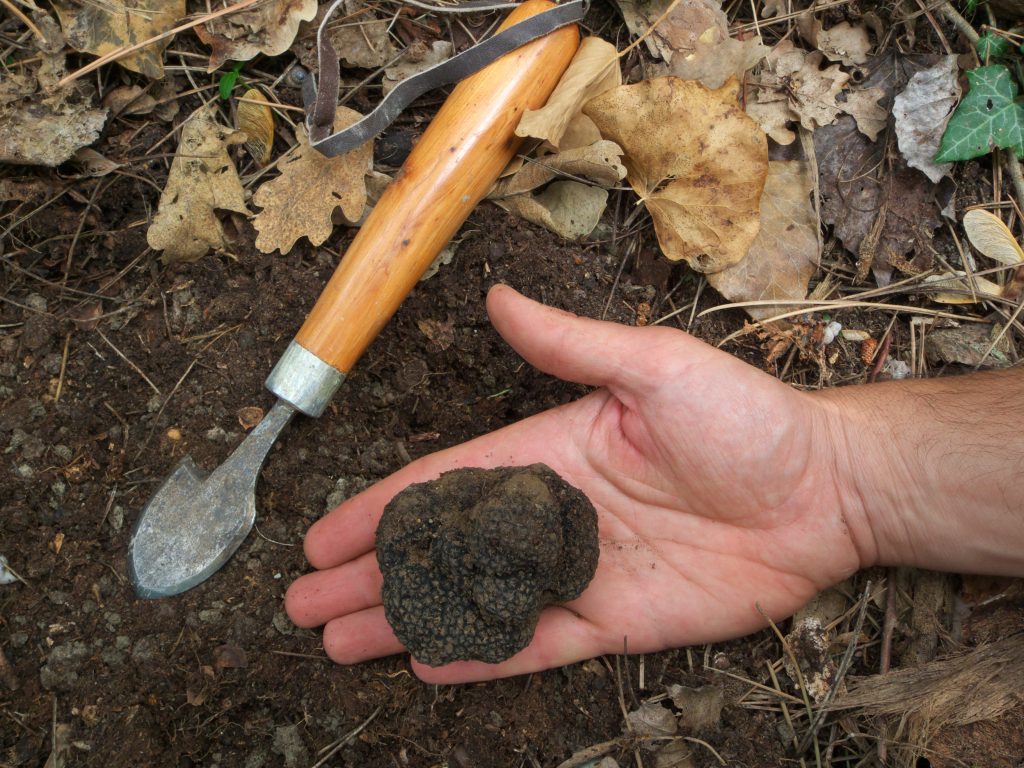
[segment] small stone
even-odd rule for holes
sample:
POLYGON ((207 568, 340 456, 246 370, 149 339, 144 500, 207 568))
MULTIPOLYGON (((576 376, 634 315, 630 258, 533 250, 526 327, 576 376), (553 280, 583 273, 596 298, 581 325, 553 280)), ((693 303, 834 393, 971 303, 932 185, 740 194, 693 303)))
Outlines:
POLYGON ((273 627, 284 635, 292 635, 295 631, 295 627, 283 611, 277 611, 272 620, 273 627))
POLYGON ((341 477, 336 482, 333 490, 328 495, 325 501, 326 511, 332 510, 338 506, 349 497, 349 484, 347 478, 341 477))
POLYGON ((154 394, 154 395, 150 397, 146 404, 146 409, 148 413, 157 413, 163 405, 164 399, 161 395, 154 394))
POLYGON ((145 666, 157 660, 160 654, 159 641, 156 636, 145 636, 136 641, 131 652, 132 661, 139 666, 145 666))
POLYGON ((44 370, 49 374, 54 376, 58 375, 62 366, 62 355, 58 353, 50 353, 45 356, 41 364, 44 370))
POLYGON ((122 529, 124 521, 124 508, 120 505, 114 505, 108 516, 108 523, 114 531, 119 531, 122 529))
POLYGON ((180 429, 176 427, 170 427, 166 432, 166 436, 169 440, 173 442, 179 442, 182 438, 182 433, 180 429))
POLYGON ((115 638, 115 647, 120 650, 127 650, 131 645, 131 637, 124 635, 120 635, 115 638))
POLYGON ((16 472, 19 477, 23 479, 29 480, 33 478, 35 474, 34 468, 27 464, 22 464, 17 467, 16 472))
POLYGON ((73 453, 71 448, 62 444, 57 444, 52 447, 52 452, 57 459, 66 463, 71 461, 73 457, 73 453))
POLYGON ((63 498, 67 487, 65 482, 59 478, 50 485, 51 492, 57 499, 63 498))
POLYGON ((93 600, 88 598, 83 600, 80 605, 80 610, 85 614, 90 615, 96 611, 98 607, 97 603, 93 600))
POLYGON ((108 628, 112 631, 121 624, 122 619, 119 613, 110 611, 104 614, 104 620, 108 628))
POLYGON ((221 443, 225 442, 226 436, 225 430, 219 426, 215 426, 205 432, 206 439, 216 443, 221 443))
POLYGON ((36 312, 47 312, 47 301, 43 296, 37 293, 31 293, 24 300, 25 305, 36 312))
POLYGON ((56 605, 65 605, 68 603, 69 597, 67 593, 59 590, 54 590, 47 593, 47 597, 50 602, 56 605))
POLYGON ((78 671, 84 661, 90 654, 88 646, 82 641, 75 641, 68 643, 60 644, 53 647, 46 662, 40 670, 40 680, 43 687, 49 690, 68 690, 74 687, 78 680, 78 671))
POLYGON ((273 751, 283 757, 286 768, 296 768, 307 765, 309 761, 309 756, 297 725, 281 726, 274 729, 273 751))
POLYGON ((199 611, 198 616, 200 622, 210 624, 217 623, 221 621, 223 617, 221 612, 215 609, 205 609, 199 611))
POLYGON ((17 375, 17 366, 13 363, 2 363, 0 366, 0 377, 7 378, 15 378, 17 375))
POLYGON ((10 634, 9 639, 12 646, 16 648, 23 647, 28 641, 28 634, 25 632, 15 632, 10 634))

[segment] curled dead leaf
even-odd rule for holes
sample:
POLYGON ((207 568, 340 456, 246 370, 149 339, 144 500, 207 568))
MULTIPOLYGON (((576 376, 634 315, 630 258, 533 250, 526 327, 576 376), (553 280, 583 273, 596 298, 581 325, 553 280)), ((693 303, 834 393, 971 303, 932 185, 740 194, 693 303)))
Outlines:
POLYGON ((802 299, 806 297, 808 282, 817 268, 820 254, 816 214, 810 201, 813 179, 809 163, 802 161, 771 161, 760 205, 760 230, 750 249, 741 261, 721 271, 707 275, 708 283, 729 300, 736 302, 769 300, 781 302, 776 304, 744 307, 753 319, 760 320, 786 312, 790 308, 781 303, 784 299, 802 299))
POLYGON ((547 141, 557 149, 575 117, 587 100, 621 84, 621 76, 616 48, 611 44, 597 37, 587 37, 581 43, 572 61, 545 105, 539 110, 529 110, 524 113, 516 130, 517 136, 539 138, 547 141))
POLYGON ((245 148, 256 163, 261 166, 265 165, 270 161, 274 137, 274 117, 269 101, 259 89, 253 88, 247 90, 239 101, 236 113, 236 127, 246 134, 245 148))
POLYGON ((597 225, 607 204, 608 191, 600 188, 574 181, 565 180, 552 182, 541 193, 534 195, 527 193, 494 200, 502 208, 532 223, 542 226, 566 239, 575 240, 589 235, 597 225))
POLYGON ((150 114, 153 110, 157 102, 149 92, 136 84, 112 89, 104 97, 102 101, 103 106, 110 110, 113 116, 126 116, 150 114))
POLYGON ((418 327, 425 336, 442 351, 447 349, 455 340, 454 325, 451 320, 442 321, 430 319, 421 319, 416 321, 418 327))
POLYGON ((665 77, 616 88, 588 102, 584 109, 605 136, 623 147, 627 178, 651 214, 662 251, 670 260, 687 260, 697 271, 715 272, 743 259, 759 230, 759 204, 768 170, 766 137, 753 120, 743 112, 738 103, 739 85, 734 78, 718 90, 709 90, 695 82, 665 77))
MULTIPOLYGON (((339 207, 348 221, 357 221, 363 213, 367 198, 365 177, 371 170, 374 143, 368 142, 343 155, 327 158, 309 146, 304 129, 297 130, 298 147, 278 165, 281 175, 261 185, 253 197, 253 204, 263 209, 252 221, 257 231, 256 247, 266 254, 278 249, 283 254, 288 253, 299 238, 305 236, 315 246, 324 243, 333 231, 332 212, 339 207), (296 209, 304 213, 300 216, 295 215, 296 209)), ((345 107, 337 107, 334 128, 339 130, 361 118, 361 114, 345 107)))
POLYGON ((667 67, 670 73, 684 79, 698 81, 707 88, 714 89, 721 88, 730 77, 742 78, 745 72, 759 63, 768 53, 770 49, 762 44, 758 38, 754 37, 743 40, 721 35, 715 27, 708 30, 697 39, 693 53, 675 56, 667 67))
POLYGON ((246 406, 239 409, 237 413, 238 422, 244 430, 249 431, 260 423, 264 416, 264 410, 258 406, 246 406))
POLYGON ((208 69, 211 73, 228 60, 247 61, 261 53, 273 57, 285 52, 295 39, 300 22, 312 20, 317 12, 317 0, 269 0, 251 7, 206 23, 195 28, 197 36, 212 49, 208 69))
POLYGON ((147 233, 147 241, 154 250, 162 250, 164 262, 195 261, 212 249, 223 248, 228 244, 223 230, 214 210, 221 209, 247 214, 242 186, 227 150, 229 146, 244 142, 244 134, 220 125, 214 120, 213 106, 202 109, 184 125, 178 149, 172 164, 166 185, 160 197, 159 208, 147 233))
POLYGON ((864 27, 852 25, 844 21, 826 30, 816 16, 809 10, 798 17, 797 24, 801 37, 820 51, 831 61, 840 62, 848 67, 866 63, 871 46, 867 31, 864 27))
POLYGON ((958 305, 978 303, 989 299, 1002 297, 1004 288, 992 281, 980 276, 974 275, 969 276, 963 271, 956 271, 927 276, 924 281, 931 289, 928 295, 932 300, 940 303, 958 305))
POLYGON ((1019 266, 1024 260, 1024 253, 1013 234, 1003 221, 993 213, 980 209, 972 209, 963 216, 963 226, 973 247, 986 256, 1006 266, 1019 266))
POLYGON ((488 196, 493 199, 524 193, 540 187, 559 176, 568 176, 587 179, 608 189, 626 176, 626 169, 621 163, 622 149, 612 141, 600 140, 589 146, 576 148, 528 160, 519 171, 499 182, 488 196))

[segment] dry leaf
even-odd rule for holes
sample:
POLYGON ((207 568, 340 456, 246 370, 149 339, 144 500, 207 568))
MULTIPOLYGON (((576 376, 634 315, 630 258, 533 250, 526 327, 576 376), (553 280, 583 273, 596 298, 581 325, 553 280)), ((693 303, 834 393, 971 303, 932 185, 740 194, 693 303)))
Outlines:
POLYGON ((249 431, 261 422, 264 416, 264 412, 262 408, 258 406, 244 406, 238 410, 237 415, 238 421, 240 425, 244 430, 249 431))
POLYGON ((992 281, 977 275, 968 276, 964 271, 958 270, 954 272, 946 272, 925 277, 924 282, 930 286, 939 289, 928 294, 933 301, 946 304, 961 305, 978 303, 991 298, 998 298, 1003 296, 1003 287, 992 281))
POLYGON ((640 738, 673 736, 678 728, 676 719, 671 710, 663 706, 658 702, 645 702, 637 709, 631 712, 627 716, 630 731, 640 738))
POLYGON ((557 149, 572 121, 587 100, 621 84, 621 75, 618 64, 617 51, 613 45, 597 37, 588 37, 583 40, 572 61, 545 105, 541 109, 525 111, 516 130, 518 136, 544 139, 557 149))
MULTIPOLYGON (((707 29, 716 28, 723 39, 728 36, 728 19, 721 9, 720 0, 681 0, 644 41, 652 55, 668 62, 672 61, 677 52, 690 53, 695 50, 697 40, 707 29)), ((638 36, 646 32, 668 9, 673 0, 617 0, 624 19, 631 34, 638 36)))
POLYGON ((70 162, 81 170, 79 177, 100 177, 105 176, 122 167, 122 164, 113 161, 91 148, 82 148, 73 155, 70 162))
POLYGON ((830 61, 839 62, 849 67, 866 63, 871 46, 867 31, 864 27, 852 25, 848 22, 842 22, 825 31, 820 20, 813 16, 812 11, 807 11, 797 19, 798 30, 804 39, 824 54, 830 61))
POLYGON ((259 89, 251 88, 246 91, 238 104, 236 112, 236 127, 246 134, 245 146, 250 155, 261 168, 270 161, 275 133, 273 112, 266 97, 259 89))
POLYGON ((762 44, 758 38, 754 37, 744 40, 740 40, 726 36, 721 36, 716 28, 711 28, 699 37, 692 53, 685 55, 676 55, 668 66, 669 72, 683 79, 698 81, 706 87, 712 89, 720 88, 730 77, 742 78, 745 72, 752 68, 768 54, 770 49, 762 44))
POLYGON ((247 61, 261 53, 273 57, 285 52, 295 39, 301 21, 310 21, 317 13, 317 0, 269 0, 230 15, 224 16, 199 26, 195 30, 200 39, 212 49, 207 71, 213 72, 229 59, 237 61, 247 61))
POLYGON ((1009 365, 1012 349, 1009 335, 1002 332, 1002 326, 995 324, 970 323, 959 327, 935 329, 929 332, 925 338, 924 346, 926 358, 933 364, 952 363, 975 367, 980 366, 995 367, 1009 365))
POLYGON ((178 149, 172 164, 165 188, 160 198, 158 211, 147 233, 147 240, 151 248, 164 251, 162 258, 167 263, 178 261, 195 261, 212 249, 224 248, 227 243, 222 227, 215 214, 216 208, 247 214, 242 186, 227 150, 229 146, 245 142, 244 134, 217 124, 214 119, 215 109, 211 106, 203 109, 184 125, 178 149))
POLYGON ((577 113, 570 120, 559 144, 559 148, 564 150, 587 146, 591 145, 602 139, 601 135, 595 123, 588 117, 582 113, 577 113))
POLYGON ((853 117, 859 131, 873 141, 877 139, 878 134, 884 129, 888 119, 888 112, 878 104, 879 100, 885 97, 885 92, 881 87, 870 88, 852 89, 847 92, 845 101, 840 104, 843 111, 853 117))
POLYGON ((34 203, 53 195, 55 189, 53 183, 47 180, 36 178, 22 177, 24 178, 0 178, 0 202, 15 201, 22 203, 34 203))
POLYGON ((796 133, 788 126, 799 119, 793 111, 786 100, 778 100, 766 102, 757 102, 756 84, 747 84, 746 112, 772 140, 783 146, 791 144, 796 138, 796 133))
POLYGON ((92 101, 95 91, 91 83, 81 80, 55 91, 53 86, 65 73, 64 39, 56 22, 50 17, 38 12, 35 19, 45 38, 39 48, 38 63, 17 74, 6 72, 0 78, 0 163, 54 167, 70 159, 77 150, 96 141, 106 121, 107 110, 92 108, 92 101))
POLYGON ((116 116, 146 115, 153 111, 157 101, 146 90, 137 85, 131 85, 114 88, 103 97, 102 104, 116 116))
POLYGON ((951 55, 942 57, 939 63, 912 76, 905 89, 895 97, 893 112, 899 149, 910 166, 921 170, 936 184, 952 169, 953 163, 936 164, 933 160, 938 151, 940 143, 950 116, 958 101, 961 93, 958 77, 957 56, 951 55))
POLYGON ((429 48, 425 42, 416 40, 406 49, 402 58, 398 63, 385 69, 382 81, 383 95, 390 93, 401 81, 448 60, 452 54, 452 43, 444 40, 435 40, 429 48))
MULTIPOLYGON (((739 302, 766 300, 805 299, 808 282, 817 268, 819 259, 819 246, 816 215, 810 200, 813 183, 810 164, 804 161, 774 161, 769 163, 769 168, 760 205, 761 226, 756 239, 747 254, 740 262, 721 271, 707 275, 708 282, 729 301, 739 302)), ((753 319, 760 320, 786 312, 788 307, 778 304, 744 308, 753 319)))
MULTIPOLYGON (((55 0, 54 4, 69 45, 75 50, 101 56, 123 47, 154 37, 172 28, 186 15, 186 0, 105 0, 101 2, 67 2, 55 0)), ((163 78, 163 54, 172 39, 168 37, 118 59, 117 63, 127 69, 154 79, 163 78)))
POLYGON ((650 212, 663 253, 671 260, 686 259, 698 271, 716 272, 739 261, 746 253, 758 232, 760 199, 768 169, 766 136, 738 105, 738 83, 731 79, 723 88, 711 91, 694 82, 668 76, 616 88, 588 102, 583 111, 594 120, 603 135, 623 147, 628 180, 650 212))
POLYGON ((455 341, 454 326, 452 320, 441 321, 429 319, 416 320, 418 327, 425 336, 442 351, 447 349, 455 341))
POLYGON ((544 185, 556 177, 565 175, 585 178, 609 189, 626 176, 626 169, 621 163, 622 149, 612 141, 601 140, 591 145, 528 160, 517 173, 500 181, 490 193, 489 198, 505 197, 530 191, 544 185))
POLYGON ((597 225, 606 206, 608 193, 604 189, 573 181, 557 181, 551 183, 538 195, 524 194, 504 198, 494 201, 504 209, 532 223, 542 226, 566 239, 575 240, 590 234, 597 225))
MULTIPOLYGON (((368 142, 345 154, 328 158, 309 146, 304 129, 297 130, 298 146, 291 155, 279 163, 280 176, 263 184, 255 193, 252 202, 263 210, 255 216, 253 223, 258 232, 256 246, 261 252, 268 253, 278 249, 282 254, 288 253, 299 238, 305 236, 315 247, 325 242, 333 230, 332 213, 339 206, 346 219, 356 222, 362 214, 367 198, 365 178, 371 168, 374 143, 368 142), (300 217, 295 215, 296 210, 303 211, 300 217)), ((339 130, 359 120, 362 115, 345 107, 337 107, 334 128, 339 130)))
MULTIPOLYGON (((343 64, 354 68, 377 69, 394 59, 396 52, 388 36, 392 18, 378 19, 373 12, 373 8, 362 0, 346 0, 342 11, 338 11, 327 31, 328 37, 343 64)), ((312 22, 301 26, 298 38, 291 49, 305 66, 310 67, 317 65, 316 42, 317 29, 324 14, 331 4, 326 2, 320 8, 312 22)))
POLYGON ((1002 264, 1015 267, 1024 262, 1024 253, 1013 234, 1000 218, 988 211, 977 209, 966 212, 963 218, 963 226, 973 247, 986 256, 1002 264))

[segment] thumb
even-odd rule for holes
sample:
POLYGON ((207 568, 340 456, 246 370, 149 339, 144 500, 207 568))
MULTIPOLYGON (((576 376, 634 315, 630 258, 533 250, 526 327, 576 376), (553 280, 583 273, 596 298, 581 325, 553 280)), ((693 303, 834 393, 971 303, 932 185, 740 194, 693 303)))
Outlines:
POLYGON ((665 378, 665 363, 682 362, 711 349, 681 331, 657 327, 635 328, 616 323, 585 318, 535 302, 505 285, 495 285, 488 293, 487 308, 492 323, 505 340, 527 361, 541 370, 563 379, 588 385, 622 389, 639 394, 665 378))

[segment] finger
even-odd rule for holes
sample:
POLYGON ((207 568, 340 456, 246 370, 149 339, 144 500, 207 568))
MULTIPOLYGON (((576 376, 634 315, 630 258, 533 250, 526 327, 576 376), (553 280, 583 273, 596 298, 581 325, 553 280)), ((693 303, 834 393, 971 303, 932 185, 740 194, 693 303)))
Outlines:
POLYGON ((305 554, 311 565, 319 569, 336 567, 373 549, 376 528, 385 506, 396 494, 411 484, 435 479, 443 472, 466 466, 486 468, 544 462, 564 476, 571 473, 571 467, 566 466, 566 454, 572 454, 566 438, 574 432, 575 425, 589 423, 608 397, 606 393, 595 393, 574 403, 545 412, 463 444, 421 458, 344 503, 311 526, 304 543, 305 554))
POLYGON ((704 356, 716 351, 682 331, 658 327, 639 328, 581 317, 536 302, 503 285, 496 285, 488 292, 487 305, 492 324, 512 347, 535 367, 561 378, 588 385, 624 388, 629 392, 642 393, 665 378, 665 361, 686 360, 688 355, 704 356))
POLYGON ((327 623, 324 629, 323 644, 327 655, 334 661, 341 664, 353 664, 402 652, 404 648, 397 638, 386 620, 383 606, 378 606, 334 619, 327 623))
POLYGON ((414 673, 425 682, 433 684, 446 684, 475 682, 529 673, 561 666, 611 651, 601 647, 601 639, 597 628, 570 610, 556 606, 545 609, 541 614, 533 640, 527 647, 507 660, 498 664, 489 664, 477 661, 461 661, 439 667, 431 667, 413 660, 412 665, 414 673))
POLYGON ((374 552, 370 552, 335 568, 315 572, 301 577, 291 584, 285 596, 285 610, 293 622, 299 627, 312 627, 322 625, 335 618, 381 604, 381 592, 382 578, 374 552))

